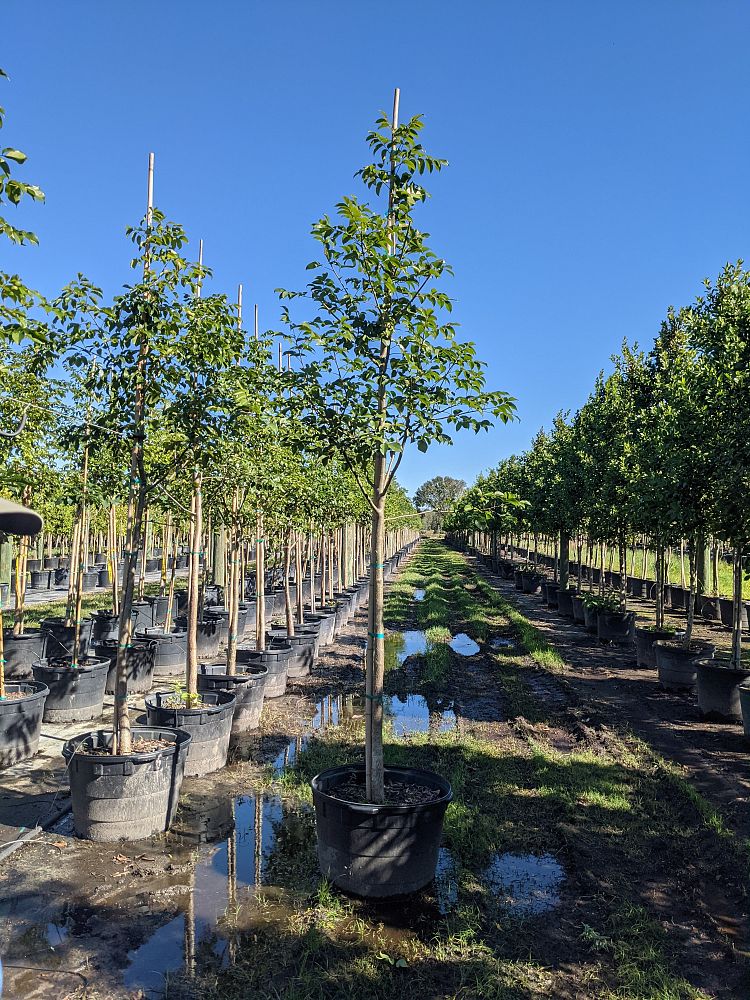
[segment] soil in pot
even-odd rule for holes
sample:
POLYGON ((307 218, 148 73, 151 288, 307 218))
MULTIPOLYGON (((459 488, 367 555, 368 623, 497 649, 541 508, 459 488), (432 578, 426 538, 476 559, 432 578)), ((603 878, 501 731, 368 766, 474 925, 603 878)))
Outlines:
POLYGON ((225 662, 217 664, 203 664, 199 665, 198 686, 199 693, 217 690, 227 690, 233 692, 236 698, 231 733, 235 735, 258 728, 264 701, 264 692, 269 671, 266 666, 242 665, 241 671, 234 675, 227 675, 225 662))
POLYGON ((185 765, 185 776, 198 776, 218 770, 226 764, 235 704, 235 694, 225 690, 215 690, 201 693, 201 706, 189 707, 180 703, 174 692, 157 692, 147 695, 145 700, 148 725, 159 729, 168 728, 187 731, 192 737, 185 765))
POLYGON ((635 628, 634 637, 637 666, 643 668, 653 668, 657 667, 654 644, 657 640, 674 640, 674 630, 659 630, 652 628, 635 628))
POLYGON ((322 873, 341 889, 367 898, 382 898, 406 895, 424 888, 435 876, 445 811, 453 796, 450 784, 439 775, 416 768, 386 767, 386 788, 390 787, 396 802, 380 805, 341 799, 334 792, 343 785, 345 794, 364 797, 356 788, 364 788, 364 765, 353 764, 332 768, 318 774, 311 782, 316 815, 318 858, 322 873), (418 794, 409 790, 420 785, 426 790, 418 794))
POLYGON ((709 658, 713 656, 715 647, 709 644, 700 642, 692 642, 689 647, 677 641, 666 639, 653 642, 653 649, 660 683, 663 688, 670 690, 681 690, 692 689, 696 683, 696 661, 700 658, 709 658))
POLYGON ((731 666, 728 658, 700 659, 696 662, 698 707, 700 715, 705 719, 723 722, 741 722, 743 718, 740 697, 740 685, 750 677, 750 662, 745 663, 744 668, 736 669, 731 666))
POLYGON ((45 701, 48 694, 47 685, 34 681, 23 681, 15 683, 6 683, 6 698, 0 701, 0 767, 7 767, 33 756, 37 753, 45 701))
POLYGON ((13 636, 13 629, 3 629, 3 636, 5 663, 5 674, 6 680, 27 680, 32 678, 32 664, 41 658, 44 641, 43 633, 37 628, 29 628, 21 636, 13 636))
POLYGON ((109 751, 113 733, 101 730, 76 736, 65 744, 63 751, 68 767, 75 829, 79 836, 96 841, 137 840, 168 830, 176 811, 191 736, 188 732, 157 727, 132 727, 133 753, 114 757, 109 751))
POLYGON ((87 721, 98 718, 102 713, 109 658, 81 657, 73 668, 71 656, 39 660, 33 667, 34 679, 50 688, 45 705, 43 718, 45 722, 57 723, 87 721))

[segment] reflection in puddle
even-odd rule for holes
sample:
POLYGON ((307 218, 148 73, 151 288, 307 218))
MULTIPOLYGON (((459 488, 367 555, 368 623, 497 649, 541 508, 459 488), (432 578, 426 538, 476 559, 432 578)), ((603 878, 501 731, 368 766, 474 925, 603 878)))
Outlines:
POLYGON ((441 915, 445 915, 454 909, 458 902, 458 876, 455 862, 451 853, 446 847, 440 847, 434 885, 438 908, 441 915))
POLYGON ((395 736, 404 736, 410 733, 422 733, 427 732, 434 734, 446 732, 456 727, 456 717, 450 699, 436 698, 427 699, 420 695, 407 695, 403 697, 393 695, 387 697, 384 709, 386 720, 390 720, 395 736))
POLYGON ((491 639, 489 643, 490 648, 494 650, 507 649, 515 648, 515 644, 513 640, 506 637, 499 636, 491 639))
POLYGON ((161 926, 142 944, 129 953, 129 964, 124 974, 125 987, 146 991, 161 990, 164 972, 194 969, 198 963, 203 970, 222 965, 237 933, 254 925, 288 917, 292 892, 308 892, 317 878, 314 857, 314 815, 311 806, 291 804, 272 794, 240 796, 229 801, 233 829, 230 835, 211 845, 205 844, 197 849, 194 869, 178 903, 178 914, 161 926))
POLYGON ((418 602, 424 601, 425 595, 425 589, 417 588, 414 592, 414 600, 418 602))
POLYGON ((539 856, 507 854, 497 855, 483 873, 482 878, 488 888, 511 913, 521 917, 539 914, 555 907, 559 902, 559 890, 564 877, 564 869, 550 853, 539 856))
POLYGON ((465 633, 459 633, 451 640, 449 644, 456 653, 463 656, 470 656, 474 655, 480 651, 479 645, 465 633))

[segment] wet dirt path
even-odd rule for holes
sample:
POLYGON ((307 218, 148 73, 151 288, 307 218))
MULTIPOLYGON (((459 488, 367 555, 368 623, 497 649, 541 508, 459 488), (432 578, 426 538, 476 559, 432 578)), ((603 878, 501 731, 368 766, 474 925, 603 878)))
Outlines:
MULTIPOLYGON (((583 705, 628 726, 662 755, 686 769, 694 786, 721 810, 731 828, 743 838, 750 839, 750 755, 741 724, 706 722, 699 717, 695 694, 667 692, 659 686, 656 671, 637 667, 634 648, 601 644, 596 637, 546 607, 540 596, 526 595, 516 590, 512 581, 503 580, 488 571, 485 566, 472 558, 473 567, 525 616, 559 652, 566 664, 564 678, 583 705)), ((695 637, 717 643, 726 642, 727 630, 718 625, 696 623, 695 637)), ((653 623, 653 602, 630 598, 628 605, 644 623, 653 623)), ((667 623, 684 628, 685 613, 670 612, 667 623)))

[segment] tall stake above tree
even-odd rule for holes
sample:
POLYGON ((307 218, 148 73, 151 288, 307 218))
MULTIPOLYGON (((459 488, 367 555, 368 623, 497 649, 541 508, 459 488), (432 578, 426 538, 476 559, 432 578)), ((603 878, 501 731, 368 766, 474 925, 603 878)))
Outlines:
POLYGON ((366 668, 366 773, 368 801, 376 803, 384 800, 384 768, 382 739, 384 655, 383 583, 385 502, 408 443, 425 452, 432 442, 452 443, 446 428, 478 430, 490 427, 492 415, 506 422, 514 413, 514 400, 505 392, 486 392, 483 365, 476 358, 474 344, 455 341, 455 325, 447 319, 453 305, 447 293, 435 284, 452 270, 427 244, 427 234, 415 227, 414 212, 429 197, 419 178, 442 170, 447 161, 429 156, 417 139, 424 125, 419 115, 400 126, 398 122, 399 90, 395 90, 393 118, 382 115, 367 138, 373 160, 357 173, 379 206, 347 196, 337 206, 337 219, 323 218, 311 229, 325 259, 307 265, 315 273, 305 292, 279 291, 283 299, 309 298, 317 305, 317 315, 309 321, 298 321, 286 307, 282 317, 293 333, 300 366, 286 376, 293 385, 292 404, 312 418, 319 437, 312 446, 328 458, 339 454, 355 478, 371 510, 369 633, 366 668))

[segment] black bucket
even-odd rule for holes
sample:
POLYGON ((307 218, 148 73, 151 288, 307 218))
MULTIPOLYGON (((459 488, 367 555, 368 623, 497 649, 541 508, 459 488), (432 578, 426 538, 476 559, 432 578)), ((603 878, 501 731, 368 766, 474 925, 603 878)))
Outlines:
MULTIPOLYGON (((51 617, 41 620, 40 629, 44 636, 43 655, 48 658, 72 654, 75 635, 75 625, 65 625, 65 619, 61 617, 51 617)), ((79 654, 83 655, 87 652, 90 640, 92 622, 89 620, 81 623, 80 630, 80 643, 79 654)))
POLYGON ((44 722, 55 723, 87 721, 98 718, 102 713, 109 660, 90 657, 81 658, 76 669, 71 669, 72 657, 58 657, 50 659, 42 659, 33 665, 34 679, 46 685, 49 691, 44 710, 44 722))
POLYGON ((27 680, 32 678, 32 664, 41 658, 44 644, 44 636, 39 628, 25 630, 22 635, 14 636, 12 629, 3 630, 3 634, 5 665, 5 680, 27 680))
POLYGON ((145 700, 148 723, 152 726, 187 731, 192 737, 185 767, 185 776, 199 776, 218 770, 226 764, 235 703, 235 694, 224 690, 216 690, 202 694, 203 704, 196 708, 170 708, 167 703, 175 697, 174 692, 155 692, 146 696, 145 700))
POLYGON ((286 628, 272 629, 268 632, 266 638, 269 649, 291 646, 292 652, 287 663, 287 678, 295 678, 305 676, 310 673, 315 661, 315 647, 317 640, 317 634, 295 625, 295 636, 288 636, 286 628))
MULTIPOLYGON (((145 693, 151 690, 153 681, 154 663, 156 644, 153 640, 134 638, 131 647, 127 652, 127 663, 126 667, 128 694, 145 693)), ((116 676, 116 666, 118 647, 118 639, 104 641, 92 647, 95 656, 110 659, 105 691, 109 694, 115 694, 116 676)))
POLYGON ((174 676, 183 672, 186 666, 187 658, 187 633, 182 631, 176 631, 168 633, 162 632, 157 627, 137 634, 139 638, 148 639, 156 643, 154 658, 154 676, 158 678, 174 676))
POLYGON ((420 784, 440 791, 439 800, 415 805, 375 805, 342 801, 330 795, 329 790, 354 774, 364 782, 364 765, 354 764, 332 768, 318 774, 311 782, 316 814, 318 856, 321 872, 341 889, 370 899, 407 895, 424 888, 435 876, 445 811, 452 798, 451 785, 436 773, 414 768, 385 767, 386 778, 420 784))
POLYGON ((226 674, 226 663, 199 665, 198 682, 199 693, 223 689, 235 693, 236 700, 231 732, 237 734, 258 728, 264 701, 264 692, 269 670, 263 666, 241 665, 242 671, 234 675, 226 674))
POLYGON ((149 727, 133 727, 132 739, 167 740, 171 746, 124 756, 107 754, 89 755, 76 752, 85 747, 106 749, 111 746, 112 735, 110 731, 101 730, 76 736, 64 745, 63 754, 68 765, 75 828, 78 835, 96 841, 139 840, 168 830, 176 811, 191 736, 183 731, 149 727))
POLYGON ((6 683, 6 694, 23 693, 23 698, 6 698, 0 701, 0 767, 7 767, 33 756, 37 753, 45 702, 48 692, 46 685, 35 681, 22 681, 17 683, 6 683))
POLYGON ((268 672, 264 693, 266 699, 275 698, 284 695, 286 691, 288 671, 288 662, 292 655, 292 645, 286 644, 261 651, 238 647, 237 652, 238 671, 246 667, 260 666, 265 667, 268 672))

